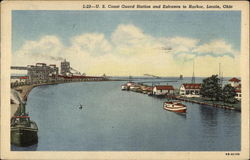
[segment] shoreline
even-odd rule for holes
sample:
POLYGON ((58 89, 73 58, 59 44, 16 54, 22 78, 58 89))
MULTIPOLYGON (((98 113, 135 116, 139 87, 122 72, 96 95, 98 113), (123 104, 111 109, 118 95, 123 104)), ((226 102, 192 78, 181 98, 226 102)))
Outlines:
MULTIPOLYGON (((27 86, 20 86, 12 89, 18 92, 20 96, 20 97, 23 101, 27 101, 27 98, 29 94, 33 88, 38 86, 40 85, 31 85, 27 86)), ((11 117, 13 117, 18 110, 19 108, 19 104, 15 103, 12 104, 11 102, 11 117)))

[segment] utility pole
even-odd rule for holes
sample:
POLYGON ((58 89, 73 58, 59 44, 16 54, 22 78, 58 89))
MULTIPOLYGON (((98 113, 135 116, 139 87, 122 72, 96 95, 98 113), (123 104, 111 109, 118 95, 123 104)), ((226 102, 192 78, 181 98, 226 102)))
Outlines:
POLYGON ((223 73, 221 71, 221 63, 219 63, 219 79, 220 83, 219 81, 221 87, 222 87, 223 79, 223 73))
POLYGON ((195 83, 195 79, 194 68, 194 60, 193 62, 193 74, 192 78, 191 83, 195 83))

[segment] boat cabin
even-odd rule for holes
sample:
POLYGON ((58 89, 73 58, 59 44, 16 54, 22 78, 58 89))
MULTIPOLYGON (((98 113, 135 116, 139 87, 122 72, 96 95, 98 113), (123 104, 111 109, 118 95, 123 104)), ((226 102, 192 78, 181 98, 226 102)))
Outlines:
POLYGON ((20 125, 27 127, 31 126, 30 125, 30 117, 25 115, 26 116, 13 116, 11 119, 11 127, 14 127, 20 125))

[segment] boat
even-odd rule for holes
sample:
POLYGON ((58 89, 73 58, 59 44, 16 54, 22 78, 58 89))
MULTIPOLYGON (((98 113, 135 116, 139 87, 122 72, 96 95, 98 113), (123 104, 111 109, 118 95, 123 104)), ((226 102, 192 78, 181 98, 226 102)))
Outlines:
POLYGON ((178 101, 171 101, 167 102, 164 102, 163 107, 164 109, 169 111, 181 113, 186 113, 187 107, 183 104, 178 101))
POLYGON ((121 86, 121 90, 129 90, 129 86, 128 86, 125 84, 121 86))
POLYGON ((21 102, 19 105, 20 109, 19 113, 18 113, 14 116, 11 119, 11 144, 23 147, 33 145, 38 143, 38 134, 37 136, 38 129, 37 124, 33 121, 31 121, 29 116, 28 113, 25 112, 25 103, 21 102))

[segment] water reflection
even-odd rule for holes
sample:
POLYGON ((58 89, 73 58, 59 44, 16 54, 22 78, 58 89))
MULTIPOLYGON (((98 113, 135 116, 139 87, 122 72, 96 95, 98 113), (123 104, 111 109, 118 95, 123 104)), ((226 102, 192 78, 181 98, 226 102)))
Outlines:
POLYGON ((21 147, 13 145, 11 145, 11 150, 14 151, 36 151, 37 149, 38 144, 36 144, 31 146, 25 147, 21 147))
POLYGON ((188 118, 187 117, 187 113, 175 113, 175 114, 184 119, 188 118))
POLYGON ((212 108, 211 106, 201 105, 200 110, 199 109, 201 116, 202 114, 201 120, 204 125, 205 123, 207 127, 210 126, 212 126, 217 125, 218 111, 218 109, 216 108, 212 108))
POLYGON ((214 137, 216 137, 218 133, 219 135, 220 129, 218 126, 218 112, 221 112, 216 108, 214 108, 210 106, 202 105, 201 104, 200 110, 201 120, 201 124, 203 135, 207 136, 207 139, 211 139, 209 141, 210 143, 214 143, 214 137))

